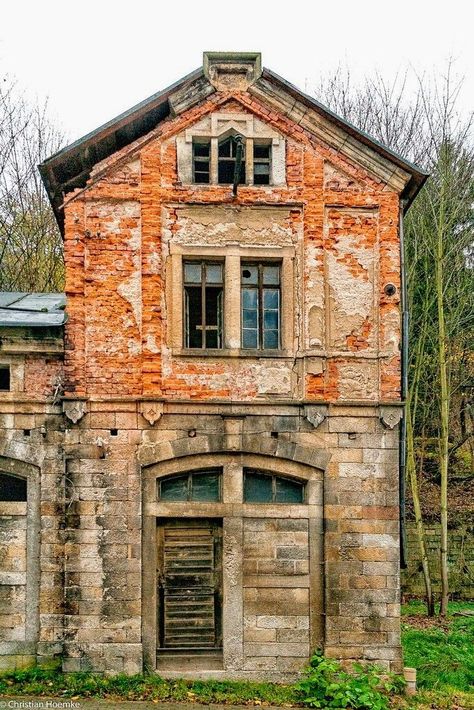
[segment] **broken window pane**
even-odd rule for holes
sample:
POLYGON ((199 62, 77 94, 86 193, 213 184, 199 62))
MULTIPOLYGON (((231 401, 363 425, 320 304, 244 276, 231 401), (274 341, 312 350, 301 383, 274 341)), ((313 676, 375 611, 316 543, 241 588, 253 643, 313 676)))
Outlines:
POLYGON ((242 264, 241 271, 241 290, 242 348, 247 349, 280 349, 280 264, 259 264, 242 264), (267 285, 275 286, 269 289, 267 285))
MULTIPOLYGON (((234 137, 231 136, 225 140, 220 142, 218 148, 218 180, 219 184, 232 184, 234 180, 235 167, 236 159, 237 143, 234 137)), ((245 183, 245 162, 244 158, 245 154, 243 149, 239 181, 240 185, 245 183)))
POLYGON ((223 341, 223 264, 215 262, 184 262, 184 346, 190 348, 221 348, 223 341))
POLYGON ((20 477, 14 476, 1 472, 0 473, 0 501, 11 502, 27 502, 27 480, 20 477))
POLYGON ((193 182, 200 184, 208 184, 210 181, 210 141, 201 142, 199 141, 193 141, 193 182))

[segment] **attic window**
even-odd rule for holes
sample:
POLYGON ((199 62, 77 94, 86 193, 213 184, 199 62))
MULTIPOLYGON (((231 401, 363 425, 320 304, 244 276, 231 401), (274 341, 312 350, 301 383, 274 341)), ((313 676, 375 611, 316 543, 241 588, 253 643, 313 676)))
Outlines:
POLYGON ((199 184, 209 184, 210 180, 210 140, 202 141, 195 140, 193 143, 193 182, 199 184))
POLYGON ((267 142, 262 144, 254 142, 254 185, 266 185, 270 184, 271 154, 271 143, 267 142))
MULTIPOLYGON (((218 152, 218 180, 219 184, 232 184, 234 180, 234 175, 236 158, 237 142, 233 136, 231 136, 219 143, 218 152)), ((244 154, 241 165, 239 184, 245 184, 245 147, 244 149, 244 154)))
POLYGON ((0 391, 10 391, 10 365, 0 365, 0 391))

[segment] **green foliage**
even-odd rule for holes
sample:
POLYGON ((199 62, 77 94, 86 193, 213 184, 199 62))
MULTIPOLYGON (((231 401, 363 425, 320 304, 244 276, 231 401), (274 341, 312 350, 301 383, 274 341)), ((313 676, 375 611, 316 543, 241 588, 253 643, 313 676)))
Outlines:
MULTIPOLYGON (((417 684, 420 689, 444 689, 448 688, 466 692, 473 692, 474 684, 474 616, 453 616, 449 615, 447 627, 415 628, 407 623, 403 623, 402 632, 405 665, 417 668, 417 684)), ((448 605, 450 614, 456 611, 467 610, 474 611, 474 604, 459 602, 448 605)), ((412 613, 416 606, 413 602, 407 609, 412 613)))
POLYGON ((311 659, 309 668, 305 671, 305 678, 297 684, 296 688, 300 691, 303 702, 311 707, 318 708, 336 708, 340 709, 351 708, 359 710, 385 710, 389 708, 389 701, 388 694, 402 689, 404 681, 374 666, 363 666, 355 664, 352 673, 346 672, 338 661, 324 657, 322 653, 318 651, 311 659))
POLYGON ((35 696, 42 695, 67 698, 96 698, 180 702, 241 704, 294 705, 299 703, 298 694, 293 686, 273 683, 263 683, 240 681, 208 681, 166 680, 155 674, 140 674, 132 676, 121 674, 109 677, 91 673, 77 673, 61 674, 59 666, 53 667, 35 667, 19 671, 3 672, 0 676, 0 694, 9 696, 28 695, 35 696))

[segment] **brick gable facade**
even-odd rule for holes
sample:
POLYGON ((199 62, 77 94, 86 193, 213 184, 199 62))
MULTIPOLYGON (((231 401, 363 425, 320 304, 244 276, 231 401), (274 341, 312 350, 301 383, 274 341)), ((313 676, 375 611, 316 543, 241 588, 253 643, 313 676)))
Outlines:
MULTIPOLYGON (((394 670, 401 667, 399 608, 399 514, 398 427, 402 412, 400 384, 400 201, 414 179, 410 168, 354 136, 260 69, 258 55, 206 55, 204 74, 168 91, 169 115, 92 165, 86 182, 63 193, 63 209, 68 323, 64 326, 64 396, 60 404, 36 354, 26 357, 24 382, 3 401, 3 471, 11 460, 38 489, 36 502, 20 515, 41 528, 39 564, 30 574, 26 551, 24 568, 32 599, 39 584, 41 604, 17 639, 0 635, 6 665, 63 653, 65 670, 139 671, 145 668, 172 675, 289 679, 304 666, 314 648, 341 659, 377 661, 394 670), (219 263, 223 274, 220 347, 199 349, 187 347, 186 333, 191 324, 183 269, 187 263, 219 263), (253 350, 243 346, 243 270, 246 264, 278 266, 278 347, 253 350), (216 180, 219 142, 241 131, 246 145, 246 183, 233 190, 216 180), (271 145, 270 184, 252 185, 252 144, 271 145), (197 136, 209 142, 209 184, 193 183, 193 146, 197 136), (36 446, 24 442, 25 415, 32 416, 36 446), (204 492, 202 475, 218 481, 216 493, 204 492)), ((0 503, 0 514, 12 504, 0 503)), ((53 185, 53 167, 46 184, 53 185)))

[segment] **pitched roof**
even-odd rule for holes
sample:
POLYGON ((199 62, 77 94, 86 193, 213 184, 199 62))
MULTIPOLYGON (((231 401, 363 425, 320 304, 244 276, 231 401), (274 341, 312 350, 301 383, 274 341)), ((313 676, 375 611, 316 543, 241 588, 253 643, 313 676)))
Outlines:
POLYGON ((260 98, 287 97, 287 115, 291 116, 298 106, 301 124, 306 115, 301 116, 301 109, 308 114, 305 127, 313 131, 316 123, 309 118, 312 113, 323 119, 326 125, 331 125, 335 132, 332 137, 337 147, 342 148, 341 134, 353 140, 356 156, 360 144, 379 156, 384 165, 388 163, 409 176, 401 195, 407 208, 418 192, 428 176, 426 172, 356 127, 269 69, 261 69, 259 53, 209 53, 204 53, 204 67, 192 72, 163 90, 153 95, 59 151, 41 164, 39 169, 60 227, 63 226, 62 202, 66 193, 77 188, 85 187, 93 166, 149 132, 168 116, 177 114, 188 107, 214 93, 215 87, 210 74, 210 65, 217 60, 222 63, 239 62, 248 67, 253 63, 254 74, 249 89, 260 98))
POLYGON ((61 326, 66 322, 67 318, 64 310, 66 305, 66 298, 64 293, 34 293, 12 292, 0 292, 0 326, 17 327, 42 327, 61 326))

